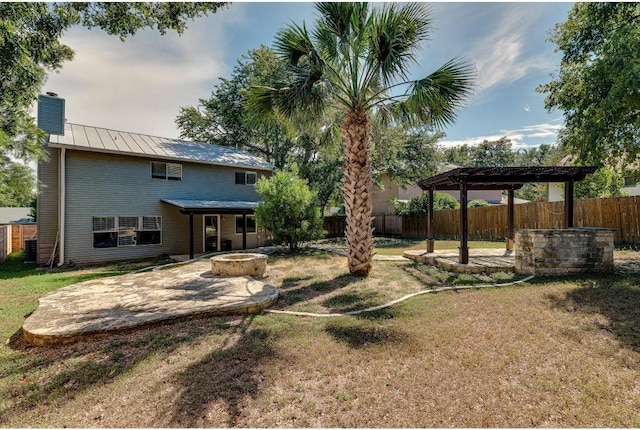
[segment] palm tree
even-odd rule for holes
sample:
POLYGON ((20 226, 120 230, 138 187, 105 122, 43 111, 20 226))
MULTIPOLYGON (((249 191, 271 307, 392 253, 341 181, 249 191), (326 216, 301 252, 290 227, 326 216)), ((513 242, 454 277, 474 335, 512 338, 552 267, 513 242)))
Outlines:
POLYGON ((428 39, 431 26, 431 10, 423 4, 388 4, 372 9, 365 3, 317 3, 316 8, 320 15, 311 34, 305 26, 290 25, 279 31, 275 40, 275 52, 289 64, 289 73, 273 88, 253 88, 250 98, 251 107, 263 113, 276 112, 288 117, 302 115, 320 118, 326 110, 337 109, 343 114, 341 128, 344 150, 343 192, 346 217, 346 235, 349 271, 354 275, 367 276, 371 268, 373 245, 370 144, 371 115, 375 112, 387 121, 399 121, 412 125, 428 125, 439 127, 451 123, 455 117, 455 111, 470 94, 474 72, 468 63, 455 59, 448 62, 427 77, 410 81, 407 75, 409 66, 415 62, 415 53, 421 42, 428 39))

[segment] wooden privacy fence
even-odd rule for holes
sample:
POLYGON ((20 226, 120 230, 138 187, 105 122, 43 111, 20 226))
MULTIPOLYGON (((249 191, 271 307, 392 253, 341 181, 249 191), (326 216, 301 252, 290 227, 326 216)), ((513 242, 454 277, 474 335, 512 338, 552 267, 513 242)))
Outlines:
POLYGON ((9 225, 4 225, 0 226, 0 263, 4 261, 7 255, 13 252, 18 252, 24 249, 26 239, 32 239, 37 237, 37 224, 11 224, 9 225))
POLYGON ((7 255, 10 253, 11 239, 11 226, 7 225, 2 225, 0 228, 0 264, 5 260, 7 255))
MULTIPOLYGON (((605 227, 615 229, 615 244, 640 244, 640 196, 578 200, 574 201, 574 227, 605 227)), ((514 229, 533 228, 562 228, 564 216, 564 202, 533 202, 514 206, 514 229)), ((501 239, 505 237, 507 221, 507 205, 496 205, 485 207, 468 209, 468 231, 470 240, 501 239)), ((397 217, 388 215, 384 217, 384 226, 380 225, 382 217, 378 216, 374 222, 376 229, 374 234, 399 234, 404 238, 426 239, 426 230, 427 218, 426 214, 397 217), (401 233, 392 232, 388 226, 392 223, 401 233), (394 218, 399 220, 389 221, 394 218)), ((437 239, 459 239, 460 221, 460 210, 444 210, 434 212, 434 234, 437 239)), ((344 235, 344 217, 325 217, 325 230, 327 230, 327 219, 331 218, 332 237, 344 235)))

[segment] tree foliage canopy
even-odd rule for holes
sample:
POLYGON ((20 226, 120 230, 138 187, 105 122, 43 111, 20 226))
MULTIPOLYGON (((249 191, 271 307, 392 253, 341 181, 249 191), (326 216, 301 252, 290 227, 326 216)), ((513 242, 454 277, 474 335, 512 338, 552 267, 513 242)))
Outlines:
POLYGON ((386 172, 396 184, 405 185, 430 176, 436 173, 439 154, 435 143, 445 134, 438 132, 432 132, 425 127, 419 127, 409 128, 401 125, 383 124, 378 116, 373 116, 371 137, 372 149, 372 168, 374 172, 386 172))
POLYGON ((63 63, 74 58, 72 49, 59 41, 64 31, 75 25, 101 28, 109 34, 116 35, 123 39, 143 28, 153 28, 164 34, 167 30, 184 31, 187 20, 215 11, 225 3, 185 3, 99 2, 41 3, 1 2, 0 7, 0 73, 2 80, 0 87, 0 149, 12 152, 25 159, 41 156, 38 138, 43 136, 30 115, 29 110, 45 82, 48 73, 60 69, 63 63))
MULTIPOLYGON (((342 153, 340 149, 340 115, 335 113, 313 119, 296 117, 288 118, 279 115, 261 116, 250 107, 247 96, 253 86, 270 86, 281 80, 288 71, 286 62, 277 57, 272 49, 262 46, 241 55, 229 78, 221 77, 208 98, 199 100, 198 106, 184 106, 176 120, 182 137, 198 141, 241 148, 272 162, 277 170, 285 170, 295 163, 299 168, 299 176, 307 180, 311 189, 317 191, 321 210, 339 197, 343 163, 342 153)), ((388 172, 397 183, 406 184, 431 174, 435 171, 436 155, 435 143, 443 134, 430 132, 426 127, 409 128, 401 125, 383 124, 378 116, 374 116, 372 123, 372 170, 388 172)))
POLYGON ((565 128, 559 133, 559 142, 569 151, 577 156, 580 163, 598 165, 608 164, 619 168, 621 163, 634 166, 640 154, 640 30, 640 3, 587 3, 574 3, 565 22, 556 25, 550 39, 563 54, 558 73, 551 82, 539 87, 538 91, 547 94, 545 104, 548 110, 559 109, 565 113, 565 128))
MULTIPOLYGON (((412 197, 407 201, 401 201, 395 198, 391 201, 396 215, 407 215, 427 213, 429 201, 429 193, 424 193, 418 197, 412 197)), ((434 193, 434 211, 449 209, 456 209, 460 207, 459 202, 452 196, 446 193, 435 191, 434 193)))
POLYGON ((31 205, 36 196, 35 191, 36 181, 33 173, 27 165, 11 161, 7 156, 0 158, 0 207, 27 207, 31 205))
POLYGON ((182 137, 202 142, 234 147, 247 150, 273 163, 277 169, 285 168, 287 151, 293 144, 285 124, 275 118, 262 118, 252 114, 247 108, 246 96, 251 86, 270 85, 286 71, 284 65, 270 48, 262 46, 241 56, 233 70, 230 78, 219 77, 220 82, 215 85, 210 98, 200 99, 197 107, 192 106, 182 107, 176 121, 182 137))
POLYGON ((516 156, 513 150, 511 141, 506 136, 494 141, 485 140, 478 145, 473 146, 465 144, 444 149, 443 154, 443 161, 463 167, 503 167, 516 165, 516 156))
POLYGON ((305 180, 299 178, 295 166, 292 172, 278 172, 269 178, 263 177, 256 184, 256 190, 263 199, 256 209, 256 217, 258 224, 262 226, 271 232, 273 241, 277 244, 283 244, 288 245, 291 252, 296 252, 301 242, 316 240, 322 238, 324 234, 322 227, 323 221, 317 202, 317 194, 310 190, 305 180))

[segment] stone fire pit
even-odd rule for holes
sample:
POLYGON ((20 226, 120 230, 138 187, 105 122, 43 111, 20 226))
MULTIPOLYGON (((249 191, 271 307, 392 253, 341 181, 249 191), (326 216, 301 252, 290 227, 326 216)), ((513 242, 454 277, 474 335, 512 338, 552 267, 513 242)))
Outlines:
POLYGON ((211 271, 214 276, 227 277, 245 276, 258 277, 262 277, 265 271, 268 257, 264 254, 248 253, 237 253, 215 256, 210 258, 211 264, 211 271))

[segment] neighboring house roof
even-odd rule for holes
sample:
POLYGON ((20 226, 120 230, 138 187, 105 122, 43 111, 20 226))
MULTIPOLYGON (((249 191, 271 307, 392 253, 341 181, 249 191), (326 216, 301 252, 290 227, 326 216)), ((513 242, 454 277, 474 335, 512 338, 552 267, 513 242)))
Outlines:
POLYGON ((50 135, 49 146, 94 152, 156 158, 174 161, 187 161, 197 163, 265 170, 272 170, 273 166, 264 160, 245 151, 222 146, 154 136, 137 133, 120 131, 96 127, 67 123, 65 123, 65 135, 50 135))
POLYGON ((0 224, 19 223, 32 223, 33 221, 30 215, 31 211, 31 207, 0 207, 0 224))

